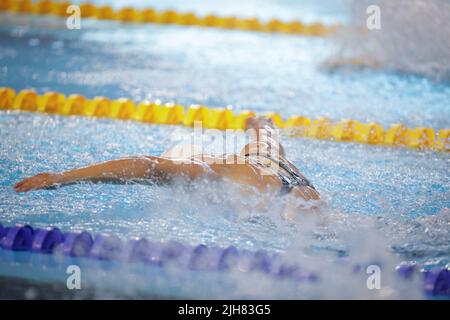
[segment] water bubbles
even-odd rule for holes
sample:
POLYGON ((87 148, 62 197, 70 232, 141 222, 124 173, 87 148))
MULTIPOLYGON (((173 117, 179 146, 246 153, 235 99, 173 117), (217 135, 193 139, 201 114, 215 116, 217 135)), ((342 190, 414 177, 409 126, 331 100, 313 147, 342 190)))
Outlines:
POLYGON ((19 38, 23 37, 26 33, 27 33, 28 29, 27 27, 16 27, 11 29, 10 34, 12 37, 19 38))
POLYGON ((28 42, 29 46, 33 47, 38 46, 39 46, 40 42, 40 39, 38 38, 31 38, 28 42))
MULTIPOLYGON (((447 154, 302 139, 285 139, 288 156, 317 187, 325 203, 318 215, 300 215, 296 221, 285 221, 279 216, 284 201, 276 201, 266 208, 257 208, 258 197, 243 196, 231 185, 201 180, 189 186, 181 183, 165 186, 135 184, 119 185, 86 183, 24 194, 16 194, 10 186, 19 179, 44 171, 58 171, 130 155, 157 155, 180 142, 190 142, 190 129, 183 128, 71 117, 46 116, 24 113, 0 112, 0 214, 3 223, 29 223, 42 226, 55 225, 66 231, 79 229, 116 234, 125 239, 139 235, 154 240, 175 240, 192 245, 205 244, 278 252, 289 261, 297 262, 314 270, 315 281, 289 290, 289 282, 275 283, 261 274, 251 275, 234 274, 236 287, 221 296, 274 297, 278 296, 320 298, 331 297, 371 298, 421 297, 417 284, 409 281, 405 287, 394 278, 384 279, 386 286, 381 292, 367 292, 364 267, 373 263, 381 265, 383 270, 392 270, 399 261, 415 261, 418 267, 448 266, 450 253, 450 235, 449 158, 447 154), (355 264, 361 265, 360 273, 352 272, 355 264)), ((183 29, 161 26, 134 26, 132 34, 120 24, 105 24, 99 29, 86 25, 81 34, 48 29, 44 20, 33 28, 14 26, 0 40, 1 77, 17 88, 30 87, 114 98, 125 96, 137 101, 144 98, 219 106, 233 105, 236 111, 249 108, 262 112, 278 110, 284 116, 299 114, 313 117, 327 115, 335 119, 351 117, 364 122, 377 121, 386 126, 399 121, 411 126, 448 127, 450 88, 416 76, 368 70, 344 73, 325 73, 317 68, 337 49, 329 40, 303 37, 279 37, 241 32, 221 32, 219 38, 216 30, 183 29)), ((437 80, 446 78, 448 37, 437 40, 448 28, 447 12, 435 12, 430 24, 426 16, 436 8, 436 1, 429 1, 423 11, 408 17, 384 15, 386 29, 393 30, 357 42, 358 47, 365 43, 367 57, 382 57, 384 68, 428 75, 437 80), (401 24, 412 17, 420 30, 406 28, 401 24), (440 63, 430 63, 431 58, 440 63)), ((392 13, 400 13, 406 1, 395 1, 392 13)), ((143 281, 125 278, 130 291, 143 281)), ((286 18, 305 10, 281 10, 286 18)), ((126 272, 118 272, 113 278, 125 277, 126 272)), ((184 276, 174 271, 174 280, 184 276)), ((335 17, 335 12, 325 12, 326 16, 335 17)), ((186 276, 193 287, 196 282, 186 276)), ((242 8, 241 0, 234 8, 242 8)), ((216 150, 212 140, 210 150, 216 150)), ((420 5, 426 1, 412 1, 420 5)))
POLYGON ((55 41, 51 43, 51 48, 55 50, 60 50, 64 48, 64 41, 58 41, 60 40, 56 41, 55 41))

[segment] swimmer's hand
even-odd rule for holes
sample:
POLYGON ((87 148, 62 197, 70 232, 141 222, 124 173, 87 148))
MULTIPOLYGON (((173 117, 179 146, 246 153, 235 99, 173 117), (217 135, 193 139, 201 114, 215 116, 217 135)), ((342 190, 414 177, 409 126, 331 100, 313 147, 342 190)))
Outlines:
POLYGON ((191 161, 184 163, 180 163, 173 160, 161 157, 151 156, 138 156, 108 161, 80 168, 70 170, 59 173, 42 173, 14 184, 14 189, 18 192, 24 192, 32 190, 48 188, 58 185, 64 185, 81 182, 111 182, 124 183, 131 180, 133 181, 140 180, 158 182, 169 182, 175 177, 180 176, 193 179, 204 176, 210 172, 205 169, 204 165, 191 161))
POLYGON ((34 176, 23 180, 15 184, 14 188, 16 192, 26 192, 32 190, 42 189, 54 186, 63 183, 63 174, 59 173, 41 173, 34 176))

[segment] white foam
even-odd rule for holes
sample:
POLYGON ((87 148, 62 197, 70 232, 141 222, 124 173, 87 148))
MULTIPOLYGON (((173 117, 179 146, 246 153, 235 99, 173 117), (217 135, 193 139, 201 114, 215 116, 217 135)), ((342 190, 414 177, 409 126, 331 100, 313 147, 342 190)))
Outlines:
POLYGON ((334 61, 346 61, 356 59, 364 64, 376 65, 384 69, 399 71, 423 75, 437 81, 450 80, 450 2, 442 0, 360 0, 352 2, 352 11, 351 28, 344 28, 336 38, 342 49, 334 61), (368 16, 366 10, 369 5, 378 5, 380 9, 381 30, 367 30, 366 23, 368 16), (368 31, 363 33, 359 30, 368 31))

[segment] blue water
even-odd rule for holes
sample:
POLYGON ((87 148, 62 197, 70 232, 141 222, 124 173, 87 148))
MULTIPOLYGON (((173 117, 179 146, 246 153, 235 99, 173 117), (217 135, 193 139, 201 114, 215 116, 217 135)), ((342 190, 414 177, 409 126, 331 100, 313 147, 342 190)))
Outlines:
MULTIPOLYGON (((15 181, 40 172, 57 171, 124 156, 140 154, 159 154, 191 133, 188 128, 12 112, 0 112, 0 221, 5 224, 29 223, 35 226, 55 225, 64 230, 84 230, 117 234, 125 239, 135 236, 143 236, 155 240, 177 240, 187 243, 226 246, 232 244, 240 248, 269 250, 287 253, 302 262, 309 261, 312 269, 321 269, 326 262, 314 260, 309 250, 319 247, 346 251, 352 259, 366 261, 379 260, 395 264, 403 260, 418 261, 421 266, 446 265, 450 257, 450 179, 448 154, 333 142, 286 138, 285 143, 288 156, 313 182, 325 200, 324 216, 318 225, 284 222, 277 216, 254 211, 239 215, 235 207, 248 202, 222 186, 200 183, 190 191, 179 185, 171 187, 140 185, 80 184, 57 189, 18 194, 10 187, 15 181)), ((297 114, 314 117, 326 115, 333 119, 352 118, 362 121, 376 121, 386 126, 398 122, 411 126, 450 127, 450 88, 446 82, 438 82, 419 76, 386 71, 361 70, 328 72, 322 68, 322 62, 337 52, 336 44, 329 39, 298 37, 170 26, 133 26, 107 22, 83 21, 81 31, 64 30, 64 22, 53 18, 33 18, 2 15, 0 25, 0 85, 20 89, 33 87, 39 92, 53 90, 67 94, 78 93, 91 97, 102 95, 112 98, 127 97, 135 100, 158 99, 185 104, 198 103, 213 106, 232 105, 235 110, 277 111, 286 116, 297 114)), ((313 21, 348 21, 339 2, 327 10, 311 1, 301 4, 295 1, 267 2, 255 11, 253 2, 216 6, 209 0, 200 6, 197 2, 170 1, 167 7, 204 13, 214 11, 220 14, 272 16, 288 19, 299 17, 313 21)), ((326 292, 334 292, 339 298, 340 283, 323 287, 314 297, 324 297, 326 292)), ((404 297, 408 290, 400 291, 397 296, 404 297)), ((354 290, 354 296, 361 296, 361 290, 354 290)), ((304 293, 291 297, 311 297, 304 293)), ((167 4, 154 4, 163 9, 167 4)), ((346 274, 339 277, 349 281, 346 274)))
POLYGON ((366 70, 367 71, 325 72, 322 63, 337 51, 336 44, 329 39, 247 33, 247 32, 151 25, 137 26, 105 22, 83 21, 81 31, 66 30, 64 21, 44 18, 33 19, 25 18, 21 19, 5 17, 0 25, 0 55, 2 66, 0 77, 1 81, 19 90, 25 87, 34 88, 38 91, 53 90, 65 93, 81 93, 89 97, 104 95, 112 98, 127 97, 139 101, 145 99, 158 99, 177 102, 187 105, 194 103, 217 107, 232 105, 236 111, 244 109, 279 112, 285 117, 292 115, 328 116, 334 120, 350 118, 365 122, 374 121, 386 126, 399 122, 412 126, 429 126, 437 129, 450 127, 450 87, 444 83, 439 84, 418 76, 366 70))

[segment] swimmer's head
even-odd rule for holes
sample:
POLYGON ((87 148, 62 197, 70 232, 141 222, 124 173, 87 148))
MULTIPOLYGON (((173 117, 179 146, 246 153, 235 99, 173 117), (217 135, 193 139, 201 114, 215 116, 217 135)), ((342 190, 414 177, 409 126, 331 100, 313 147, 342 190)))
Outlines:
POLYGON ((245 126, 246 129, 255 129, 262 128, 265 126, 272 127, 270 128, 275 128, 275 127, 271 119, 261 116, 253 117, 251 117, 246 119, 245 126))
POLYGON ((240 152, 240 155, 243 156, 250 154, 252 155, 257 154, 262 154, 262 155, 266 154, 270 154, 270 151, 271 147, 268 143, 264 142, 251 142, 253 143, 246 144, 242 149, 240 152))

